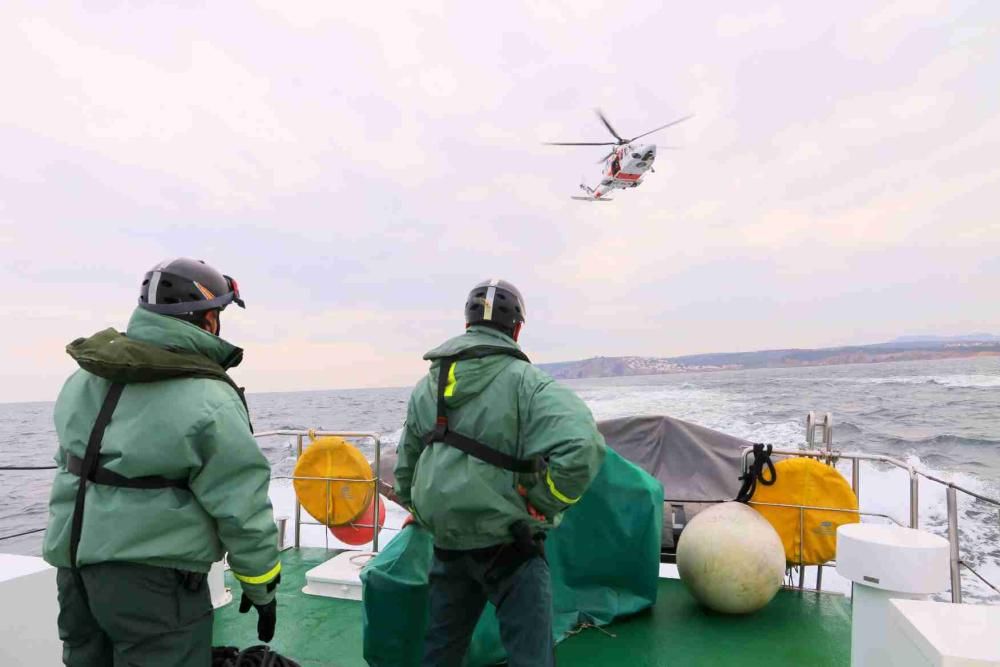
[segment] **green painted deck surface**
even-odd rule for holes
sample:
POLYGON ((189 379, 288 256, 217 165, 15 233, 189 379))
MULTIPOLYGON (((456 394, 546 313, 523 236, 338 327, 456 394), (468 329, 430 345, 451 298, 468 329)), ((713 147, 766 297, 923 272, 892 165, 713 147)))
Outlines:
POLYGON ((624 665, 631 667, 827 667, 848 667, 850 663, 850 604, 843 596, 782 590, 766 608, 750 616, 729 616, 707 611, 697 604, 679 580, 663 579, 660 583, 656 607, 651 612, 618 622, 605 629, 616 637, 609 637, 598 630, 590 629, 563 642, 557 652, 559 664, 575 666, 624 665))
MULTIPOLYGON (((560 643, 557 654, 559 666, 696 667, 752 667, 756 665, 771 667, 848 667, 850 660, 850 608, 847 600, 835 595, 781 591, 767 608, 749 617, 732 617, 705 611, 697 605, 678 580, 661 580, 657 605, 651 612, 618 622, 607 629, 615 638, 591 628, 560 643)), ((334 554, 320 549, 310 548, 284 551, 276 636, 271 647, 305 666, 364 667, 362 653, 361 603, 309 596, 301 592, 305 582, 305 572, 334 554)), ((256 644, 256 613, 237 614, 238 599, 216 613, 214 644, 246 647, 256 644)), ((235 585, 227 573, 227 585, 235 585)))
MULTIPOLYGON (((306 572, 338 553, 320 548, 287 549, 282 554, 282 580, 279 588, 277 624, 274 640, 270 644, 272 649, 295 660, 304 666, 359 667, 367 665, 362 656, 362 611, 360 602, 318 597, 303 593, 306 572)), ((246 614, 238 614, 239 590, 238 584, 227 571, 226 583, 234 592, 234 601, 215 613, 213 645, 229 645, 245 648, 259 643, 256 632, 257 613, 252 609, 246 614)))

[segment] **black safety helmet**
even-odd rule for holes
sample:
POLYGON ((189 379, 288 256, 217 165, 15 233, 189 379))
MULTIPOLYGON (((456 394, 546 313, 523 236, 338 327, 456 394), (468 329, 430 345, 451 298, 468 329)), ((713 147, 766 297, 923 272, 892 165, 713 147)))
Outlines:
POLYGON ((524 322, 526 312, 523 298, 519 290, 510 282, 499 279, 481 281, 471 290, 465 305, 466 325, 481 324, 491 325, 512 336, 518 324, 524 322))
POLYGON ((206 311, 223 309, 232 302, 245 309, 245 304, 240 296, 238 284, 233 278, 224 275, 201 260, 177 258, 159 263, 147 272, 142 283, 139 300, 140 307, 155 313, 166 315, 193 322, 201 321, 206 311))

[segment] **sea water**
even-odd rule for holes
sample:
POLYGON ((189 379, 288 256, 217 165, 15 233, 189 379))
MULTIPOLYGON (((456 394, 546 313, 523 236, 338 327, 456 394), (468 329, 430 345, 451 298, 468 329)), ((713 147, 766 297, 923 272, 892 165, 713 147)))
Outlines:
MULTIPOLYGON (((654 414, 669 415, 756 442, 796 448, 805 441, 804 418, 808 411, 834 414, 834 448, 889 455, 986 496, 1000 497, 1000 358, 985 358, 735 371, 567 381, 588 404, 597 419, 654 414)), ((380 432, 387 451, 395 448, 404 418, 409 388, 248 394, 256 431, 305 428, 380 432)), ((52 420, 52 403, 0 404, 0 465, 50 465, 56 444, 52 420)), ((52 472, 0 472, 0 537, 43 526, 52 472)), ((1000 581, 1000 513, 986 504, 959 494, 963 558, 995 582, 1000 581)), ((904 525, 909 521, 907 473, 886 465, 865 463, 861 475, 861 504, 865 510, 889 515, 904 525)), ((944 488, 922 479, 919 502, 920 527, 943 535, 946 529, 944 488)), ((289 476, 294 465, 295 438, 277 437, 259 441, 277 476, 289 476)), ((33 554, 40 552, 40 533, 0 542, 0 551, 33 554)), ((1000 602, 1000 598, 965 571, 962 582, 967 600, 1000 602)), ((291 491, 286 481, 277 480, 273 495, 277 513, 291 514, 291 491)), ((327 532, 318 527, 305 527, 302 538, 309 543, 327 543, 327 532)), ((391 506, 386 527, 398 527, 404 513, 391 506)), ((388 530, 382 537, 388 540, 394 531, 388 530)))

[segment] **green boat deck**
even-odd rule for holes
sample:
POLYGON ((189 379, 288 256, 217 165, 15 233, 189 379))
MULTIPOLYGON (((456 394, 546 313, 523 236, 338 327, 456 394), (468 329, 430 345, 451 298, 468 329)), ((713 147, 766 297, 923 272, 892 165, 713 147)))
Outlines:
MULTIPOLYGON (((661 579, 656 608, 601 630, 588 628, 558 644, 557 663, 564 666, 627 665, 631 667, 723 667, 729 665, 741 667, 766 666, 848 667, 850 660, 850 602, 838 595, 782 590, 766 608, 751 616, 726 616, 701 609, 678 580, 661 579)), ((305 584, 305 572, 335 554, 318 547, 284 551, 277 629, 272 648, 306 666, 363 667, 361 602, 308 596, 300 591, 305 584)), ((239 615, 236 601, 215 613, 214 645, 250 646, 256 644, 256 613, 239 615)), ((227 572, 227 586, 235 585, 227 572)))

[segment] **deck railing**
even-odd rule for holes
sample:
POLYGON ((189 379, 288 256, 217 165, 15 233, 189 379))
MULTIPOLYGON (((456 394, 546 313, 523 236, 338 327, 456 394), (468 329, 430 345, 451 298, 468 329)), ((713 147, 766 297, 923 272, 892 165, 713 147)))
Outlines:
MULTIPOLYGON (((290 429, 282 429, 255 433, 257 439, 280 436, 294 436, 296 440, 296 458, 300 457, 303 451, 303 438, 307 436, 313 437, 335 436, 353 440, 371 440, 374 445, 373 477, 363 479, 323 477, 287 476, 273 476, 272 479, 280 479, 322 481, 326 481, 326 506, 329 511, 330 499, 330 483, 338 481, 356 483, 370 483, 373 488, 373 524, 353 523, 357 527, 373 528, 372 550, 377 552, 379 547, 378 530, 381 509, 378 501, 380 480, 381 434, 372 432, 334 431, 325 431, 290 429)), ((296 493, 295 499, 294 524, 294 547, 299 548, 301 541, 301 525, 329 525, 329 516, 326 523, 303 521, 301 515, 301 504, 296 493)), ((54 470, 58 466, 47 465, 43 466, 1 466, 0 471, 31 470, 54 470)), ((0 536, 0 541, 12 539, 45 531, 45 526, 21 532, 0 536)), ((279 519, 278 523, 280 532, 279 545, 284 546, 284 522, 279 519)), ((329 531, 325 531, 326 545, 329 548, 329 531)))
MULTIPOLYGON (((919 528, 919 481, 921 477, 946 487, 947 535, 950 547, 951 600, 959 604, 962 600, 961 570, 963 566, 992 590, 1000 594, 1000 588, 988 580, 969 563, 961 558, 957 494, 961 492, 974 499, 991 505, 1000 511, 1000 500, 986 496, 937 477, 890 456, 839 451, 832 448, 832 420, 828 413, 822 423, 817 423, 812 412, 807 419, 807 436, 806 449, 772 449, 774 455, 816 458, 834 467, 840 460, 851 461, 851 485, 856 497, 860 492, 861 476, 860 461, 866 461, 886 464, 906 471, 909 481, 909 528, 919 528), (815 429, 823 428, 822 449, 810 448, 815 445, 815 429)), ((255 433, 255 438, 278 437, 296 437, 296 460, 302 455, 305 436, 333 436, 358 441, 371 441, 374 446, 373 476, 365 479, 294 476, 275 476, 274 479, 326 481, 327 507, 329 508, 331 482, 370 483, 373 488, 373 524, 353 524, 373 529, 372 550, 378 552, 378 529, 381 509, 378 497, 380 489, 381 437, 380 433, 357 431, 324 431, 293 429, 281 429, 255 433)), ((799 531, 804 530, 804 513, 812 510, 856 513, 860 515, 884 518, 898 525, 903 525, 888 514, 828 507, 756 502, 751 500, 749 504, 754 504, 799 509, 799 531)), ((328 519, 325 523, 302 520, 301 504, 296 493, 294 516, 294 545, 297 549, 301 544, 301 526, 306 525, 329 525, 328 519)), ((663 503, 697 503, 714 504, 722 500, 667 499, 663 503)), ((742 468, 745 475, 749 469, 749 456, 753 450, 751 446, 742 451, 742 468)), ((12 535, 4 535, 3 540, 43 531, 43 527, 12 535)), ((46 470, 56 466, 35 466, 27 467, 7 466, 9 470, 27 469, 46 470)), ((815 590, 822 590, 822 565, 818 565, 815 590)), ((799 589, 804 588, 804 564, 799 563, 799 589)), ((329 531, 325 530, 325 536, 329 547, 329 531)), ((834 560, 825 565, 836 565, 834 560)))
MULTIPOLYGON (((988 580, 968 562, 960 558, 960 536, 958 528, 958 491, 972 498, 991 505, 1000 512, 1000 500, 988 497, 932 475, 912 465, 889 456, 837 451, 831 448, 819 449, 773 449, 771 454, 814 458, 833 466, 840 460, 850 460, 852 469, 851 482, 854 494, 860 498, 860 461, 868 461, 886 464, 905 471, 909 479, 909 528, 919 529, 919 481, 921 477, 946 487, 947 537, 950 548, 951 601, 959 604, 962 600, 961 567, 964 567, 995 592, 1000 594, 1000 588, 988 580)), ((840 508, 798 506, 800 510, 800 532, 804 523, 804 512, 808 510, 839 511, 853 511, 840 508)), ((749 470, 749 456, 754 449, 748 447, 743 450, 742 458, 744 475, 749 470)), ((861 511, 857 514, 886 518, 899 525, 897 520, 887 515, 861 511)), ((804 568, 800 562, 799 587, 803 587, 804 568)), ((821 565, 816 580, 821 581, 821 565)), ((755 503, 751 500, 751 504, 775 505, 771 503, 755 503)))

